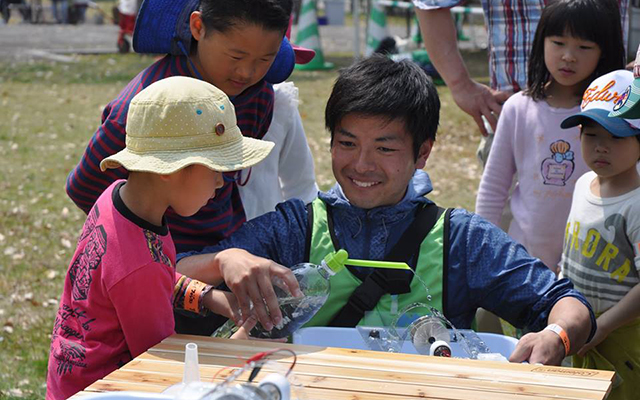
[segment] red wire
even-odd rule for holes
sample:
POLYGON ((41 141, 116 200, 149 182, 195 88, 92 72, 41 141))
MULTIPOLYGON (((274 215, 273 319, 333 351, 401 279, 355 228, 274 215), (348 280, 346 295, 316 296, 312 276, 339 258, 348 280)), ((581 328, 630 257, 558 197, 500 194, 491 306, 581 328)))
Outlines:
POLYGON ((215 380, 220 373, 225 370, 234 367, 243 367, 248 364, 252 362, 257 362, 267 358, 275 353, 282 351, 290 353, 293 357, 293 361, 285 375, 285 377, 289 376, 297 361, 297 356, 295 352, 289 349, 283 348, 278 348, 271 350, 257 353, 252 356, 245 361, 243 365, 229 366, 223 368, 217 371, 211 380, 215 380))
POLYGON ((219 374, 223 371, 227 369, 229 369, 233 367, 238 367, 236 366, 227 366, 217 371, 212 378, 212 381, 216 379, 219 374))
POLYGON ((277 348, 267 352, 262 352, 265 353, 262 358, 265 358, 277 352, 282 351, 290 353, 293 357, 293 361, 289 369, 285 375, 286 376, 288 376, 297 362, 297 356, 295 352, 289 349, 283 348, 277 348))

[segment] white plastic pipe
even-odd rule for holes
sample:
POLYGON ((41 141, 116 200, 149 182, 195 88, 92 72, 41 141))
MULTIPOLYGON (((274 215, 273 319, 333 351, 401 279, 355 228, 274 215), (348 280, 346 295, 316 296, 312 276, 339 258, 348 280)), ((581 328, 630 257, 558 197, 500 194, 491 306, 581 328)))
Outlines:
POLYGON ((188 384, 192 382, 200 382, 199 366, 198 353, 198 348, 197 344, 193 343, 188 343, 185 347, 185 359, 184 364, 183 383, 188 384))

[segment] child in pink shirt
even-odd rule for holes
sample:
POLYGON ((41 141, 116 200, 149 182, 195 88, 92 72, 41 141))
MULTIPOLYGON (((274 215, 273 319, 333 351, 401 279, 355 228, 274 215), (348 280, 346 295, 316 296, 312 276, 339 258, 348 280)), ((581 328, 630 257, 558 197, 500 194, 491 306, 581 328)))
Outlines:
MULTIPOLYGON (((170 206, 180 216, 194 215, 223 184, 222 172, 238 170, 256 164, 268 155, 274 143, 244 137, 237 126, 234 107, 223 92, 205 81, 184 77, 170 77, 152 84, 135 96, 128 110, 126 148, 100 162, 101 169, 124 167, 129 171, 129 179, 114 182, 100 197, 89 213, 68 271, 53 331, 47 381, 47 399, 65 399, 125 364, 174 332, 173 309, 177 308, 199 313, 216 312, 242 323, 235 297, 231 294, 215 290, 210 285, 178 275, 175 270, 175 248, 163 215, 170 206)), ((282 267, 281 272, 292 291, 299 288, 289 269, 282 267)), ((247 316, 241 338, 252 328, 256 318, 247 316)))

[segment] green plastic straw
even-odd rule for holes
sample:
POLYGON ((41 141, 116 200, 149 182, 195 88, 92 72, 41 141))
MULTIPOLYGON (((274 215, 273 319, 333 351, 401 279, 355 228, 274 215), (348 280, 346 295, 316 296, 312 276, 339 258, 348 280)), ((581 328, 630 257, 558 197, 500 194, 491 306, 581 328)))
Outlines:
POLYGON ((410 270, 410 267, 406 263, 400 262, 380 261, 368 260, 350 259, 345 260, 345 265, 348 265, 360 267, 383 268, 389 269, 393 269, 410 270))

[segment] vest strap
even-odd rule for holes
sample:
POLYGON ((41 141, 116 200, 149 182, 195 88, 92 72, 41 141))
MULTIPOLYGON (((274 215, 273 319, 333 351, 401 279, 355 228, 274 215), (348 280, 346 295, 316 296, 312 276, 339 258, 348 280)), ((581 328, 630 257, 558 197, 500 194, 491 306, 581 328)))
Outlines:
POLYGON ((306 205, 307 213, 307 230, 305 238, 304 260, 307 261, 310 259, 311 245, 311 241, 313 229, 314 212, 313 209, 313 202, 306 205))
POLYGON ((449 252, 450 246, 450 220, 452 209, 448 207, 445 212, 444 220, 443 233, 443 273, 442 280, 443 278, 442 293, 442 311, 446 318, 448 316, 448 299, 449 293, 448 286, 447 281, 448 283, 449 252))
MULTIPOLYGON (((354 290, 345 306, 336 315, 328 325, 336 327, 355 327, 364 316, 365 312, 373 310, 380 299, 385 293, 396 294, 401 294, 410 292, 410 283, 414 275, 401 270, 376 269, 354 290)), ((418 210, 414 220, 384 259, 389 261, 408 262, 418 254, 420 245, 436 223, 444 210, 431 202, 418 210)))

